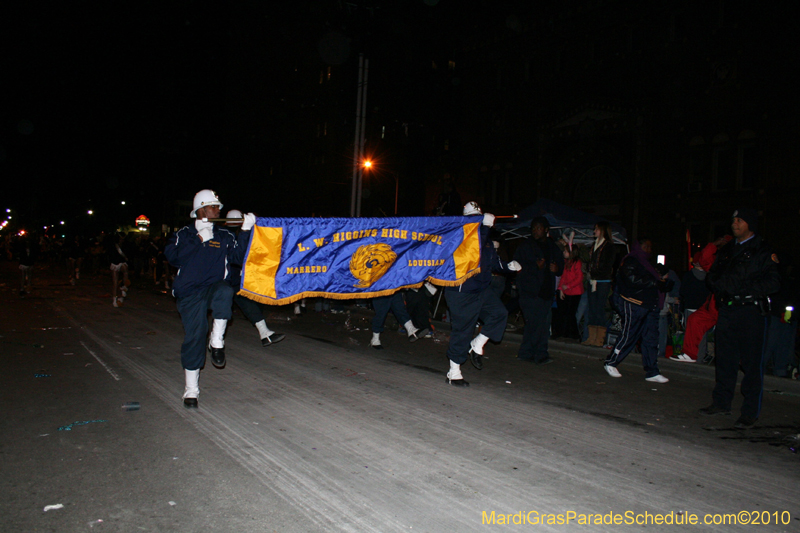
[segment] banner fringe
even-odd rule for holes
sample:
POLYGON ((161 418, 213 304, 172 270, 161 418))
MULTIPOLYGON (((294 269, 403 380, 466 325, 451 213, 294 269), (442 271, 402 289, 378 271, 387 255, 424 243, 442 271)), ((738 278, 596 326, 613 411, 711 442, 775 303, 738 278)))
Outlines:
MULTIPOLYGON (((260 303, 275 306, 281 306, 293 303, 304 298, 310 298, 319 297, 340 300, 369 299, 383 296, 387 296, 404 289, 419 289, 424 285, 424 281, 417 283, 381 291, 365 293, 349 293, 345 294, 316 291, 303 292, 288 297, 277 299, 270 298, 241 289, 236 294, 260 303)), ((459 279, 454 281, 441 280, 429 277, 425 280, 430 282, 435 285, 443 287, 450 287, 462 285, 468 279, 480 273, 480 268, 476 268, 471 272, 459 279)))

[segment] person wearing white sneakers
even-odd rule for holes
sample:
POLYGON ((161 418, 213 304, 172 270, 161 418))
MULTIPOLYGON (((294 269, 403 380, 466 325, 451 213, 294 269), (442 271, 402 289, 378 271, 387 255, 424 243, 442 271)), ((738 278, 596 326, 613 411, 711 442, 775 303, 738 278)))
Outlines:
POLYGON ((184 406, 188 408, 198 408, 199 383, 199 371, 205 364, 208 329, 208 311, 211 310, 213 321, 209 344, 213 365, 219 368, 225 367, 224 335, 228 320, 231 319, 234 290, 229 283, 231 273, 230 264, 242 264, 252 228, 255 224, 255 215, 251 213, 246 214, 238 238, 230 231, 207 220, 218 218, 222 205, 216 193, 205 188, 195 195, 190 217, 196 219, 195 223, 184 227, 170 237, 164 252, 170 263, 179 269, 172 286, 178 310, 184 327, 185 335, 181 350, 181 362, 185 372, 184 406))
POLYGON ((370 345, 375 349, 383 349, 380 339, 380 335, 384 330, 384 325, 390 309, 400 324, 402 324, 408 336, 409 342, 414 342, 424 337, 428 330, 421 330, 414 326, 412 320, 402 296, 399 291, 391 295, 373 298, 372 302, 375 313, 371 324, 372 334, 370 345))
POLYGON ((614 303, 622 316, 622 331, 604 363, 604 368, 610 377, 619 378, 621 374, 617 367, 633 349, 641 338, 642 358, 646 382, 665 383, 670 381, 660 373, 657 362, 658 350, 658 328, 659 312, 666 293, 671 289, 672 281, 661 276, 649 260, 652 249, 652 242, 648 239, 642 239, 641 244, 635 241, 630 252, 622 261, 616 279, 616 290, 613 296, 614 303))
POLYGON ((500 342, 504 334, 508 315, 507 309, 491 286, 492 270, 508 272, 521 270, 521 266, 513 261, 507 265, 502 262, 497 255, 490 237, 490 229, 494 224, 494 215, 488 213, 484 214, 476 202, 469 202, 463 209, 464 216, 481 215, 475 220, 481 222, 480 230, 481 242, 480 273, 468 279, 460 286, 446 287, 444 291, 451 320, 451 334, 447 352, 450 364, 446 382, 452 385, 464 387, 470 385, 462 376, 460 367, 468 358, 476 369, 481 370, 484 345, 490 340, 500 342), (476 337, 472 337, 478 319, 482 322, 481 331, 476 337))

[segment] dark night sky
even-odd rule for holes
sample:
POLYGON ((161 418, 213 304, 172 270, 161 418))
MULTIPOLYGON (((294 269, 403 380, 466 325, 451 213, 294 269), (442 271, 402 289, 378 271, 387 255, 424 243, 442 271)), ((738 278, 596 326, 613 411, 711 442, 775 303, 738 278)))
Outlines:
POLYGON ((368 46, 376 56, 429 47, 432 35, 429 29, 439 2, 418 0, 400 3, 362 2, 376 11, 343 12, 339 2, 295 2, 290 5, 250 2, 101 2, 28 3, 5 19, 2 92, 5 102, 0 123, 0 191, 4 202, 30 221, 70 217, 91 208, 98 212, 125 209, 126 216, 162 210, 176 199, 189 200, 199 188, 211 187, 237 202, 249 197, 232 176, 242 170, 257 175, 264 172, 237 147, 265 129, 277 144, 283 132, 265 127, 280 110, 277 101, 291 88, 287 74, 298 61, 319 60, 318 43, 322 37, 335 29, 350 38, 350 62, 355 61, 355 49, 368 46))
MULTIPOLYGON (((175 199, 190 200, 196 190, 207 187, 218 190, 226 203, 261 213, 286 202, 279 183, 269 183, 264 166, 284 138, 281 97, 292 96, 292 71, 295 64, 324 64, 317 49, 322 37, 335 30, 350 39, 348 62, 352 65, 359 50, 369 50, 371 61, 370 103, 414 120, 427 111, 411 96, 415 80, 410 70, 390 68, 414 57, 429 65, 428 50, 455 50, 462 35, 500 24, 515 10, 533 9, 528 1, 483 2, 468 0, 359 0, 362 10, 341 9, 348 3, 331 0, 302 0, 291 3, 253 2, 24 2, 3 16, 0 92, 4 104, 0 113, 0 197, 24 219, 37 222, 74 217, 90 208, 131 219, 142 212, 154 217, 168 214, 175 199)), ((746 78, 772 83, 771 90, 760 89, 754 97, 772 96, 773 107, 780 108, 793 90, 795 45, 790 45, 789 32, 770 29, 788 24, 792 17, 781 18, 776 6, 753 24, 763 36, 750 40, 767 50, 786 49, 785 69, 778 62, 750 62, 763 70, 746 78)), ((735 52, 744 55, 758 53, 752 46, 735 52)), ((659 72, 664 68, 646 63, 644 67, 659 72)), ((567 89, 553 86, 554 96, 567 89)))
POLYGON ((30 12, 17 14, 7 36, 13 54, 4 54, 4 91, 12 105, 4 106, 1 141, 2 149, 3 197, 23 214, 39 216, 52 211, 59 216, 67 216, 73 211, 65 206, 103 210, 125 199, 131 209, 150 207, 154 199, 164 194, 172 195, 194 179, 202 182, 212 178, 219 165, 214 155, 220 130, 224 36, 229 13, 207 9, 202 11, 127 3, 49 3, 46 9, 30 6, 30 12))

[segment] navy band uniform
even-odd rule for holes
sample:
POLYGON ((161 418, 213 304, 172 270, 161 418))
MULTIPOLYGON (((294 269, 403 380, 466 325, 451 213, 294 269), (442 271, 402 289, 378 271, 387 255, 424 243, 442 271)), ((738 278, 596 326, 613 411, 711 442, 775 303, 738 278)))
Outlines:
POLYGON ((497 255, 489 232, 494 223, 494 214, 484 214, 476 202, 470 202, 464 206, 463 216, 483 215, 480 231, 481 244, 480 273, 465 281, 462 285, 455 287, 447 287, 444 292, 451 321, 451 334, 447 352, 450 363, 450 369, 447 374, 447 383, 458 386, 468 386, 461 373, 460 367, 468 358, 479 371, 482 367, 483 348, 488 341, 501 342, 505 330, 508 313, 506 308, 491 286, 492 270, 508 272, 521 270, 519 264, 513 261, 506 266, 497 255), (481 332, 473 338, 474 329, 479 319, 482 323, 481 332))
POLYGON ((165 250, 165 255, 171 264, 179 269, 173 284, 173 291, 184 328, 185 335, 181 350, 181 358, 186 384, 183 396, 184 405, 189 408, 198 408, 199 374, 205 362, 206 338, 208 331, 208 310, 212 312, 213 323, 209 343, 213 365, 220 368, 225 365, 224 336, 227 323, 231 316, 234 290, 230 285, 231 264, 241 264, 255 219, 252 212, 245 216, 242 231, 238 238, 226 229, 218 227, 203 218, 217 218, 222 204, 214 191, 205 188, 195 195, 190 217, 197 219, 193 225, 186 226, 171 236, 165 250))

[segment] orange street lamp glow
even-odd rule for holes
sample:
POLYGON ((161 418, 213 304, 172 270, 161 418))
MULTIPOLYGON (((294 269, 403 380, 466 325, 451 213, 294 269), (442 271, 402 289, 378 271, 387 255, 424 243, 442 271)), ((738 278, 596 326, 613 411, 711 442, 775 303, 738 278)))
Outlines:
POLYGON ((366 168, 370 168, 372 166, 372 162, 368 160, 364 162, 364 167, 366 168))

